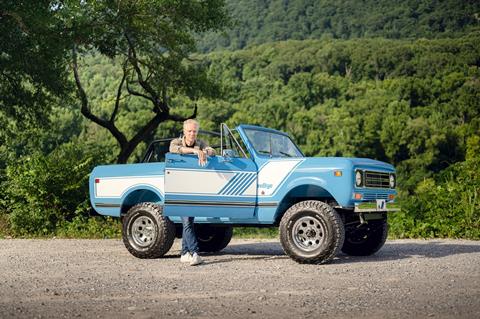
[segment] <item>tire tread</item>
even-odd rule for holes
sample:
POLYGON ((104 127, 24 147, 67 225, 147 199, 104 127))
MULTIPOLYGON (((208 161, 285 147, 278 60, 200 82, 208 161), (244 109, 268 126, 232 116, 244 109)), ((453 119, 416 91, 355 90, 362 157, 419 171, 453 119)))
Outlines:
POLYGON ((338 213, 329 205, 323 202, 315 200, 309 200, 296 203, 288 209, 282 218, 280 224, 280 239, 284 250, 286 254, 299 263, 310 263, 321 264, 330 262, 338 253, 343 245, 344 239, 345 238, 343 222, 338 213), (302 211, 309 211, 318 213, 326 217, 332 227, 334 237, 328 248, 318 255, 314 257, 307 257, 296 254, 288 238, 289 235, 287 229, 289 221, 297 214, 302 211))
POLYGON ((131 207, 123 220, 122 233, 122 237, 124 244, 129 252, 136 257, 146 259, 160 258, 167 253, 173 244, 175 236, 175 226, 167 217, 163 216, 163 207, 157 204, 149 202, 142 202, 131 207), (127 230, 129 219, 131 218, 130 214, 139 210, 149 211, 159 227, 158 236, 151 249, 144 251, 139 251, 130 245, 127 235, 127 230))

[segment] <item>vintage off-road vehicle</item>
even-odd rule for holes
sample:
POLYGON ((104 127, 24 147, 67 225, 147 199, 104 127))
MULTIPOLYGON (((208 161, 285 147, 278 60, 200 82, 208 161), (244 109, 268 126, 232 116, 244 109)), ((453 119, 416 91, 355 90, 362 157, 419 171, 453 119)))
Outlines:
POLYGON ((207 139, 219 155, 209 157, 207 166, 200 167, 196 156, 167 153, 170 139, 160 140, 150 144, 142 163, 101 166, 95 168, 90 177, 90 197, 93 208, 100 214, 121 217, 123 225, 123 242, 130 253, 139 258, 154 258, 163 256, 172 246, 175 236, 181 237, 181 216, 195 216, 195 225, 201 251, 212 252, 219 251, 227 246, 232 236, 232 226, 278 226, 282 246, 287 255, 300 263, 324 263, 330 261, 340 250, 349 255, 370 255, 382 248, 387 236, 387 212, 397 210, 391 207, 395 198, 396 175, 393 165, 371 159, 359 158, 324 157, 306 158, 288 135, 279 131, 258 126, 240 125, 232 131, 223 123, 220 132, 207 139))

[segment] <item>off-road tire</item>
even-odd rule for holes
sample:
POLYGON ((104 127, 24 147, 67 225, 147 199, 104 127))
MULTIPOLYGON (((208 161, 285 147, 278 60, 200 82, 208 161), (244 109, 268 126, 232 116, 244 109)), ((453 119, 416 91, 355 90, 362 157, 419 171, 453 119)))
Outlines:
POLYGON ((195 232, 197 239, 200 252, 216 252, 220 251, 226 247, 229 243, 232 237, 233 233, 233 228, 229 226, 223 227, 225 226, 200 225, 196 225, 195 232))
POLYGON ((175 236, 175 226, 167 217, 163 216, 163 207, 157 204, 145 202, 131 207, 123 219, 122 235, 124 244, 129 252, 136 257, 145 259, 150 258, 158 258, 166 254, 173 244, 175 236))
POLYGON ((367 256, 376 253, 384 244, 387 238, 388 232, 388 228, 387 219, 385 218, 381 220, 374 220, 370 221, 366 224, 347 228, 345 234, 345 240, 341 251, 352 256, 367 256))
POLYGON ((344 238, 344 226, 341 218, 337 212, 329 205, 320 201, 310 200, 297 203, 289 208, 281 219, 279 230, 280 230, 280 239, 283 249, 288 256, 300 263, 310 263, 321 264, 329 262, 336 256, 343 244, 344 238))

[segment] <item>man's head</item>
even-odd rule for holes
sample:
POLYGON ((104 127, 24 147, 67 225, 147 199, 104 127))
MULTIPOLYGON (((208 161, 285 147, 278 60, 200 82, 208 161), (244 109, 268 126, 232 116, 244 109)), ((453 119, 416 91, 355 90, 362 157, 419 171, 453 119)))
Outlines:
POLYGON ((199 128, 199 124, 196 120, 192 119, 187 119, 189 120, 184 121, 183 128, 184 133, 185 141, 187 145, 191 145, 195 143, 197 136, 199 128))

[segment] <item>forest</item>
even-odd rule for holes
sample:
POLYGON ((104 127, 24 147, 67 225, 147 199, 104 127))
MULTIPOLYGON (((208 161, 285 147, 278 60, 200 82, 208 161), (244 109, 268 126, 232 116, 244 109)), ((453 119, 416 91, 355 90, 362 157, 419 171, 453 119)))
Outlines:
POLYGON ((397 168, 401 211, 389 217, 390 235, 396 238, 459 238, 480 239, 480 5, 475 1, 465 1, 461 7, 454 1, 405 1, 398 7, 394 1, 361 1, 273 1, 207 1, 211 6, 200 12, 191 13, 190 7, 202 2, 193 0, 180 9, 160 0, 158 5, 132 6, 118 11, 133 19, 126 21, 112 14, 108 2, 85 3, 85 7, 67 6, 53 13, 46 0, 27 8, 10 1, 7 8, 0 8, 0 18, 9 23, 0 27, 0 237, 60 236, 67 237, 116 237, 120 231, 118 221, 91 215, 88 197, 88 176, 94 165, 118 162, 138 162, 150 141, 179 135, 183 118, 195 116, 204 129, 217 130, 222 121, 233 127, 241 123, 262 125, 288 132, 307 156, 344 156, 367 157, 389 162, 397 168), (77 22, 87 20, 93 13, 110 20, 102 29, 82 27, 59 40, 50 38, 49 27, 74 29, 77 22), (190 22, 184 29, 163 24, 162 18, 137 21, 135 13, 167 9, 177 9, 176 20, 190 22), (22 14, 26 26, 40 24, 47 29, 37 28, 19 41, 15 32, 24 32, 18 21, 22 14), (156 39, 163 41, 170 54, 151 43, 156 39), (26 20, 28 10, 35 10, 37 19, 26 20), (166 38, 158 33, 159 26, 172 34, 166 38), (79 51, 70 51, 72 43, 79 44, 79 51), (126 36, 123 28, 129 29, 133 37, 126 36))
POLYGON ((236 50, 251 46, 275 41, 317 39, 338 39, 371 38, 405 39, 457 37, 479 28, 479 21, 480 3, 475 0, 434 0, 426 1, 406 0, 402 1, 388 0, 364 0, 360 1, 352 0, 256 0, 227 0, 226 5, 233 18, 232 26, 223 32, 208 32, 198 37, 198 47, 203 52, 226 48, 230 50, 236 50))

